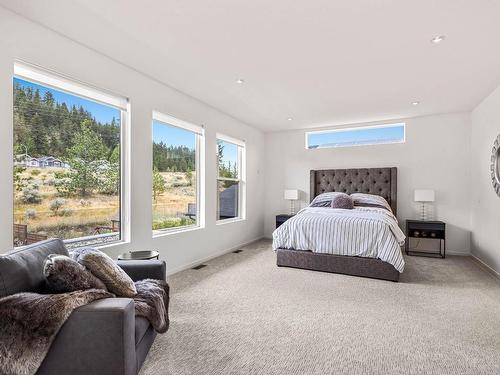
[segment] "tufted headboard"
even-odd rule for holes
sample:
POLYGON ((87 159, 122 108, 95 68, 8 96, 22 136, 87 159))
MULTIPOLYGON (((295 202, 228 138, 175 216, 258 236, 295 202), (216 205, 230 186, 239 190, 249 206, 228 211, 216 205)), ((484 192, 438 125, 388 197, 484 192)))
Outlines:
POLYGON ((387 200, 393 211, 395 216, 397 213, 397 167, 388 167, 386 168, 370 168, 348 169, 314 170, 310 170, 310 201, 318 195, 325 192, 344 192, 349 194, 358 192, 379 195, 387 200))

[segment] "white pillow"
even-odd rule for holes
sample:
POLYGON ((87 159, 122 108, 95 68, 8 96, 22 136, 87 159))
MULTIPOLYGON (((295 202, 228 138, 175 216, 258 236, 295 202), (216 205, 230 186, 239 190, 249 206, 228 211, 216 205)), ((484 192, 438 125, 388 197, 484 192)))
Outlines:
POLYGON ((386 199, 381 196, 371 194, 359 193, 354 193, 350 195, 354 202, 354 206, 381 206, 392 212, 392 210, 386 199))

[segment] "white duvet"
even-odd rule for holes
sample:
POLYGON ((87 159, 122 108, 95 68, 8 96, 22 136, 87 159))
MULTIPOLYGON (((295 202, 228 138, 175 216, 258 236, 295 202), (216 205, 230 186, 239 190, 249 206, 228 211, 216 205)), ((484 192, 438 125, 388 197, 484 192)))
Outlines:
POLYGON ((275 230, 273 234, 273 249, 279 248, 301 250, 310 250, 317 253, 322 253, 377 258, 392 265, 401 273, 404 269, 404 261, 400 245, 404 244, 405 236, 399 227, 397 221, 392 212, 382 208, 374 207, 356 207, 351 210, 320 207, 306 207, 275 230))

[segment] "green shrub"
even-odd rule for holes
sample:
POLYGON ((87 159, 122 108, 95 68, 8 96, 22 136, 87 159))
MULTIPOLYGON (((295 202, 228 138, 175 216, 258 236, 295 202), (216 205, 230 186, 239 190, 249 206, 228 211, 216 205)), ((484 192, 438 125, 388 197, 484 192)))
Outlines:
POLYGON ((59 215, 59 211, 66 202, 63 198, 56 198, 49 203, 49 208, 52 212, 54 216, 55 216, 59 215))
POLYGON ((68 196, 74 194, 76 190, 72 182, 72 178, 68 177, 65 177, 61 178, 56 178, 54 182, 54 185, 59 194, 66 196, 68 196))
POLYGON ((28 209, 25 211, 25 215, 26 219, 35 219, 37 216, 37 211, 34 209, 28 209))
POLYGON ((73 214, 73 210, 70 208, 63 208, 61 212, 61 216, 65 216, 67 217, 72 215, 73 214))
POLYGON ((38 169, 32 169, 30 172, 31 175, 33 176, 37 176, 42 172, 38 169))
POLYGON ((153 230, 156 230, 172 228, 183 226, 191 225, 195 224, 195 221, 187 217, 182 217, 178 218, 162 218, 154 221, 153 224, 153 230))
POLYGON ((21 200, 25 203, 35 204, 39 204, 42 200, 42 199, 39 192, 38 187, 35 183, 26 187, 22 190, 21 196, 21 200))

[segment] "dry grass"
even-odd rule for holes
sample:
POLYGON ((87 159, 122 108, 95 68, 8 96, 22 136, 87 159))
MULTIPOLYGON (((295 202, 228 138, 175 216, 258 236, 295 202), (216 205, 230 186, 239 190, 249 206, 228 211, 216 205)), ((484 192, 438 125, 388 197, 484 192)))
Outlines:
POLYGON ((15 193, 14 216, 14 222, 20 224, 27 224, 29 233, 41 233, 46 234, 50 237, 58 237, 66 239, 92 235, 96 226, 111 226, 111 219, 118 219, 119 213, 119 196, 96 194, 84 199, 77 197, 62 197, 53 186, 49 185, 48 181, 54 177, 54 173, 61 169, 41 169, 29 168, 21 175, 25 178, 32 176, 31 182, 37 183, 42 201, 38 204, 27 204, 21 201, 22 192, 15 193), (69 216, 59 216, 50 210, 50 202, 59 197, 63 198, 65 202, 60 211, 66 208, 72 211, 69 216), (37 215, 30 219, 26 214, 28 210, 34 210, 37 215), (33 175, 33 170, 41 171, 38 175, 33 175))
POLYGON ((185 215, 188 211, 188 203, 196 203, 195 182, 195 173, 192 173, 191 180, 187 179, 186 173, 178 172, 163 172, 162 175, 165 180, 167 188, 165 193, 158 196, 156 202, 153 203, 153 220, 163 220, 167 218, 173 218, 185 215))
MULTIPOLYGON (((15 193, 14 216, 14 222, 20 224, 27 224, 29 233, 41 233, 46 234, 50 237, 57 237, 68 239, 92 235, 96 226, 111 226, 111 219, 119 219, 119 196, 96 194, 84 199, 77 197, 61 197, 66 201, 62 208, 68 208, 72 212, 70 216, 56 216, 49 208, 50 202, 60 196, 55 187, 48 184, 49 179, 54 178, 54 173, 61 169, 37 169, 41 172, 37 175, 32 174, 33 168, 29 168, 23 173, 23 177, 29 177, 40 186, 39 190, 42 200, 41 204, 25 204, 20 199, 22 193, 15 193), (27 210, 35 210, 37 215, 33 218, 28 218, 26 214, 27 210)), ((180 172, 167 172, 162 174, 166 182, 167 189, 165 193, 161 194, 153 204, 153 221, 158 222, 183 217, 188 211, 188 203, 196 203, 195 184, 195 173, 192 174, 190 179, 188 174, 180 172)))

